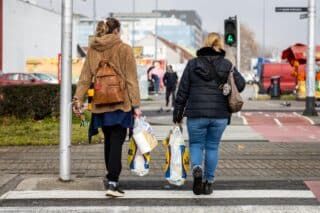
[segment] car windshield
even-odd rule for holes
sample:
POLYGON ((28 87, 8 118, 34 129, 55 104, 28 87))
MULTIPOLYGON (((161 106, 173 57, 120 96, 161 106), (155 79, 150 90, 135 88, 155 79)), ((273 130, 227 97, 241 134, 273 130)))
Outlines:
POLYGON ((35 75, 41 80, 45 80, 43 81, 47 80, 51 80, 49 76, 45 74, 38 73, 33 75, 35 75))

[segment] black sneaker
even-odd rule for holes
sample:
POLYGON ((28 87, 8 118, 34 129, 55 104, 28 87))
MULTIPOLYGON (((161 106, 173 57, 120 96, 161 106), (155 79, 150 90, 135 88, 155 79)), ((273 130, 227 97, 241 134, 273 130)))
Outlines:
POLYGON ((203 183, 203 194, 208 195, 212 194, 213 192, 213 183, 206 181, 207 182, 203 183))
POLYGON ((106 196, 115 197, 123 197, 124 195, 124 191, 120 190, 119 185, 108 184, 108 190, 107 188, 106 196))
POLYGON ((193 173, 193 193, 197 195, 200 195, 202 192, 202 170, 200 166, 196 166, 195 168, 194 166, 193 173))

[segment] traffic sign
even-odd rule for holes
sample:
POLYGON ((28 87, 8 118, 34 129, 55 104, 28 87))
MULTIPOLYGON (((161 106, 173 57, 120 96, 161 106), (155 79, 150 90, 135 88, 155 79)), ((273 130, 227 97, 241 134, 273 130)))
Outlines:
POLYGON ((276 7, 275 10, 275 12, 308 12, 308 7, 276 7))

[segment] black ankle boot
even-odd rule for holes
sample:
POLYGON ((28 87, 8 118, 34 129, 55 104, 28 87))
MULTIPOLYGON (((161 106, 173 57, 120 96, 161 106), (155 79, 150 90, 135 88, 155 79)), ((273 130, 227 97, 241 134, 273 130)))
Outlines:
POLYGON ((212 194, 213 192, 213 183, 206 181, 207 182, 203 183, 203 194, 208 195, 212 194))
POLYGON ((200 166, 196 166, 195 168, 194 166, 193 173, 193 193, 197 195, 200 195, 202 192, 202 168, 200 166))

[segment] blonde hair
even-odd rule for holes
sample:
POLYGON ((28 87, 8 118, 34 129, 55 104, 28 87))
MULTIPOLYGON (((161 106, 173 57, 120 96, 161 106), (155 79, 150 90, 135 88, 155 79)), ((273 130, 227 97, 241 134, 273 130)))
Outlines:
POLYGON ((204 46, 206 47, 210 47, 214 49, 216 51, 221 52, 219 51, 223 49, 223 41, 221 37, 218 33, 212 32, 208 34, 204 41, 204 46))
POLYGON ((98 37, 100 37, 106 34, 107 29, 105 28, 107 28, 105 23, 103 22, 105 21, 100 21, 97 23, 95 35, 98 37))

